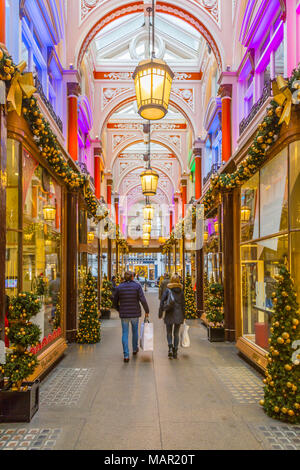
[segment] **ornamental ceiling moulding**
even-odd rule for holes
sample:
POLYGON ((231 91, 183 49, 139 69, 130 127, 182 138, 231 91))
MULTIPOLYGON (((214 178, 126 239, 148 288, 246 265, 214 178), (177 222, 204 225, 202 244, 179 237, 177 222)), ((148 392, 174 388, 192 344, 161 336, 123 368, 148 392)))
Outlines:
POLYGON ((113 146, 113 150, 114 150, 125 141, 132 138, 132 135, 113 135, 112 138, 113 146))
MULTIPOLYGON (((132 72, 112 72, 94 71, 94 80, 101 80, 122 81, 132 81, 132 72)), ((175 74, 173 82, 180 81, 201 81, 203 74, 202 72, 189 72, 191 73, 183 72, 174 72, 175 74)))
MULTIPOLYGON (((222 61, 219 49, 212 35, 206 27, 194 16, 179 7, 175 7, 165 2, 158 2, 156 5, 156 11, 172 15, 185 21, 194 27, 205 39, 209 44, 216 58, 216 59, 220 73, 222 70, 222 61)), ((87 50, 90 43, 105 26, 111 22, 123 16, 133 13, 144 12, 144 3, 140 1, 128 5, 123 8, 118 8, 107 14, 93 26, 89 33, 85 38, 81 46, 76 65, 78 69, 81 63, 84 55, 87 50)), ((212 0, 201 0, 200 7, 203 7, 204 2, 205 2, 207 9, 212 2, 212 0)), ((208 9, 204 10, 208 13, 208 9)))
POLYGON ((113 100, 123 94, 127 93, 128 91, 132 92, 131 88, 103 88, 102 91, 101 108, 102 110, 113 100))
MULTIPOLYGON (((194 0, 194 3, 205 11, 209 15, 210 15, 215 22, 220 26, 220 0, 194 0)), ((93 10, 97 7, 101 6, 106 0, 80 0, 80 23, 82 23, 93 10)))
MULTIPOLYGON (((167 130, 165 131, 172 130, 183 130, 187 129, 187 124, 185 123, 162 123, 160 124, 152 124, 151 127, 152 130, 167 130)), ((142 130, 143 128, 143 124, 141 123, 110 123, 110 121, 107 125, 107 129, 119 129, 138 130, 142 130)))
POLYGON ((185 89, 187 88, 181 89, 173 86, 172 89, 172 93, 174 94, 183 100, 194 113, 195 108, 194 97, 194 89, 185 89))

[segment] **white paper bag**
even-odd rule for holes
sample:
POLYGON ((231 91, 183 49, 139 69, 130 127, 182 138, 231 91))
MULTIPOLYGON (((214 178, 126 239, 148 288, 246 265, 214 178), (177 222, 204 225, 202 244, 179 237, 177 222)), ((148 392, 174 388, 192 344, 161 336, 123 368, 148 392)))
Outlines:
POLYGON ((4 341, 0 340, 0 364, 5 364, 6 362, 6 350, 4 341))
POLYGON ((189 326, 184 321, 183 330, 181 334, 181 346, 184 348, 189 348, 190 346, 190 339, 188 331, 189 331, 189 326))
POLYGON ((141 324, 141 328, 140 345, 142 350, 145 351, 153 351, 153 323, 147 323, 147 322, 141 324))

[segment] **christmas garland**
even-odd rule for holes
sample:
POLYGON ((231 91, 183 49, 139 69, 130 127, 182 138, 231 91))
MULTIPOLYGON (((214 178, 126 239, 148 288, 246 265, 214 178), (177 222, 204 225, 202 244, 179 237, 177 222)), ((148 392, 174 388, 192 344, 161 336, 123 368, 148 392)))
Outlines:
POLYGON ((267 109, 267 113, 262 122, 259 126, 252 145, 250 147, 247 155, 234 172, 225 174, 216 174, 211 177, 210 186, 205 195, 202 201, 205 209, 205 214, 209 213, 216 201, 218 192, 234 189, 241 185, 257 172, 266 160, 268 150, 271 148, 278 138, 283 122, 289 125, 292 104, 298 104, 300 97, 300 65, 293 72, 291 78, 286 82, 282 77, 278 77, 277 81, 273 82, 273 90, 274 98, 267 109))
POLYGON ((89 185, 89 178, 78 170, 71 167, 64 157, 60 148, 57 138, 53 132, 49 123, 40 110, 37 99, 33 94, 36 90, 33 85, 33 78, 31 73, 23 73, 27 63, 23 62, 17 66, 14 64, 12 58, 4 49, 0 48, 0 96, 4 86, 6 99, 2 104, 8 104, 8 111, 15 110, 19 115, 23 115, 28 124, 36 144, 40 151, 41 155, 48 163, 56 175, 62 179, 66 184, 69 190, 82 190, 87 206, 90 217, 100 220, 108 215, 108 210, 104 211, 104 215, 97 217, 97 212, 99 205, 98 200, 89 185))

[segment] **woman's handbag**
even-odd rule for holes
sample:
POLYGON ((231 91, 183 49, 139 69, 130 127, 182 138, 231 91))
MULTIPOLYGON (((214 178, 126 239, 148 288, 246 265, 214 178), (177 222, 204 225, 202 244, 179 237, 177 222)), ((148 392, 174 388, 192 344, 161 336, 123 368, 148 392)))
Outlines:
POLYGON ((175 304, 175 300, 173 294, 171 290, 169 290, 167 299, 166 300, 163 305, 163 311, 167 313, 173 310, 175 304))
POLYGON ((189 348, 190 346, 190 339, 188 331, 189 330, 189 326, 188 326, 185 321, 183 325, 183 330, 181 334, 181 346, 184 348, 189 348))

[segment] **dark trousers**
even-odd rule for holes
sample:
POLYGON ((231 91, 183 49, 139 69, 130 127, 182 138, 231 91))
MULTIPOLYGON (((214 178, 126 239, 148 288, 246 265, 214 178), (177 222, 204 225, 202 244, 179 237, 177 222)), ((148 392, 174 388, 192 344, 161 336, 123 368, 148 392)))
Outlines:
POLYGON ((174 337, 174 348, 177 349, 178 349, 179 342, 179 338, 180 324, 169 324, 171 325, 166 325, 167 335, 168 346, 173 346, 173 335, 174 337))

